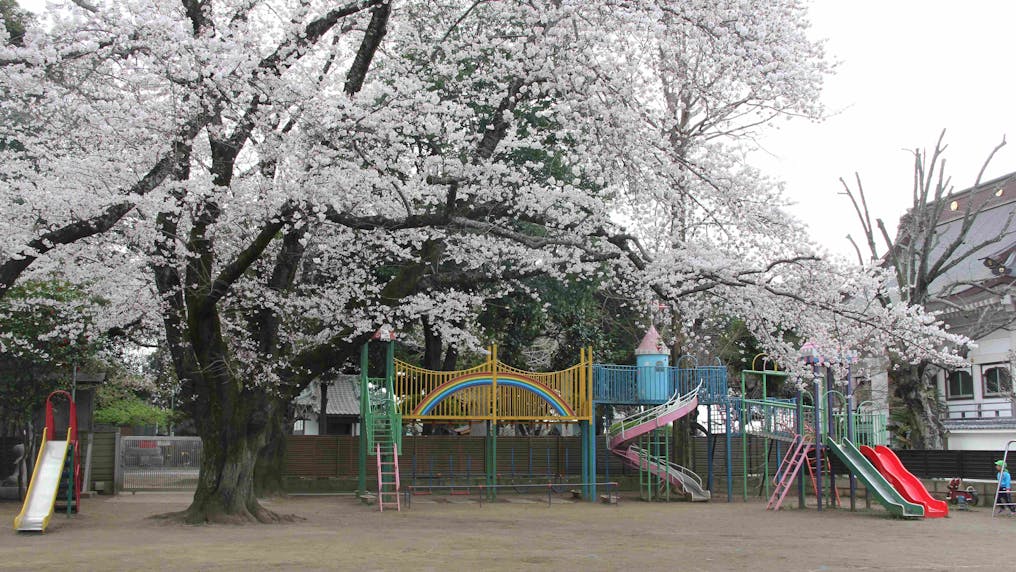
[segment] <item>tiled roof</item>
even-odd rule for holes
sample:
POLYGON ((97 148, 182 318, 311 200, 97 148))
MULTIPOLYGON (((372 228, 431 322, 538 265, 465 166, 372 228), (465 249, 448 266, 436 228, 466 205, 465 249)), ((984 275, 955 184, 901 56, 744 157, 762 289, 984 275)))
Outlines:
POLYGON ((947 430, 954 431, 960 431, 984 429, 985 430, 1005 430, 1012 429, 1016 430, 1016 417, 995 417, 993 418, 972 419, 958 420, 948 420, 944 422, 944 426, 947 430))
MULTIPOLYGON (((349 415, 358 416, 360 411, 359 398, 359 377, 355 375, 339 375, 325 380, 328 386, 327 414, 332 415, 349 415)), ((320 413, 320 381, 315 380, 294 401, 295 405, 304 410, 309 410, 315 414, 320 413)))
POLYGON ((1009 222, 1010 213, 1016 208, 1016 173, 1011 173, 973 188, 945 197, 941 200, 951 203, 955 202, 958 208, 954 212, 947 206, 935 228, 936 235, 929 260, 937 260, 963 230, 963 216, 968 208, 967 201, 974 201, 974 213, 979 208, 984 208, 976 217, 975 223, 966 231, 964 243, 954 254, 965 253, 971 246, 985 244, 975 252, 971 253, 932 284, 930 290, 934 292, 960 281, 978 282, 990 280, 999 276, 984 264, 984 258, 989 257, 1001 264, 1013 262, 1012 256, 1016 248, 1016 225, 1009 222), (1001 233, 1001 239, 995 242, 1001 233))

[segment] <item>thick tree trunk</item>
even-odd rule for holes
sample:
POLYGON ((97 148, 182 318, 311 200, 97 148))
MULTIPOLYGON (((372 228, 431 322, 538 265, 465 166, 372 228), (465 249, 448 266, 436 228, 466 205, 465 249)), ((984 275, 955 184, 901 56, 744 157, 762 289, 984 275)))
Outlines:
POLYGON ((185 511, 161 516, 179 519, 188 524, 218 523, 231 524, 284 522, 293 520, 292 516, 281 516, 260 506, 255 489, 255 470, 260 452, 264 450, 272 430, 270 422, 272 405, 267 397, 244 392, 243 399, 234 410, 212 410, 210 415, 197 423, 203 446, 200 476, 192 503, 185 511))
POLYGON ((946 432, 941 419, 941 404, 938 397, 936 380, 939 368, 929 364, 916 365, 902 364, 892 368, 891 392, 892 398, 890 405, 892 413, 890 419, 896 446, 909 449, 926 449, 939 450, 944 449, 946 432))
POLYGON ((266 443, 256 461, 254 472, 254 494, 259 498, 282 496, 286 494, 283 478, 285 463, 287 428, 288 418, 285 404, 279 403, 275 408, 276 413, 270 417, 266 438, 266 443))

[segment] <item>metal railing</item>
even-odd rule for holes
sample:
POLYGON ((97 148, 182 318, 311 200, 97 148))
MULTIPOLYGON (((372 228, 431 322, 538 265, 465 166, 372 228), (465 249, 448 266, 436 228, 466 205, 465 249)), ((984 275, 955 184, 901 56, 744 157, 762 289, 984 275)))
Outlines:
POLYGON ((374 386, 369 397, 369 405, 366 409, 366 415, 363 421, 364 432, 367 438, 367 450, 373 450, 375 446, 375 420, 382 419, 387 419, 392 440, 395 445, 397 452, 401 454, 403 433, 402 428, 402 416, 394 394, 392 381, 385 378, 369 378, 368 382, 374 386))
MULTIPOLYGON (((619 483, 614 481, 605 481, 603 482, 551 482, 540 484, 470 485, 426 485, 422 486, 412 485, 408 486, 404 492, 404 503, 407 508, 411 508, 413 496, 417 494, 429 494, 436 491, 446 491, 451 495, 454 491, 470 497, 475 490, 479 504, 483 505, 484 497, 496 493, 500 490, 510 488, 520 494, 525 494, 518 489, 531 490, 535 493, 546 492, 548 506, 552 505, 552 500, 555 493, 565 487, 581 487, 590 486, 607 488, 607 504, 617 504, 619 483)), ((572 490, 571 494, 575 496, 576 492, 572 490)))
MULTIPOLYGON (((798 432, 797 423, 797 407, 795 403, 782 400, 760 400, 742 399, 740 409, 742 416, 745 433, 758 435, 791 441, 798 432)), ((808 410, 812 410, 812 406, 805 406, 806 416, 808 410)))
MULTIPOLYGON (((782 400, 762 400, 736 399, 731 402, 734 418, 740 420, 740 425, 732 425, 732 432, 739 433, 741 428, 747 434, 760 436, 787 441, 792 441, 798 431, 797 408, 793 402, 782 400)), ((889 440, 888 423, 888 416, 885 412, 875 411, 855 411, 853 415, 854 437, 854 444, 867 446, 887 445, 889 440)), ((810 405, 803 405, 803 431, 814 439, 814 407, 810 405)), ((837 435, 845 436, 847 432, 847 413, 841 410, 833 413, 832 418, 837 435)), ((825 415, 823 413, 823 433, 827 432, 825 415)))
POLYGON ((727 397, 727 383, 726 368, 722 366, 710 366, 690 368, 601 364, 594 364, 593 369, 593 399, 600 402, 619 404, 657 404, 666 401, 675 394, 684 395, 699 386, 698 398, 702 404, 717 402, 727 397))
POLYGON ((608 440, 617 436, 626 437, 626 430, 636 427, 654 419, 658 418, 687 405, 697 397, 697 393, 700 387, 696 387, 695 389, 682 395, 674 394, 670 400, 662 404, 644 411, 635 413, 612 424, 609 428, 607 434, 608 440))
POLYGON ((202 444, 200 437, 138 436, 121 437, 116 473, 118 484, 118 490, 128 492, 149 491, 196 490, 201 461, 202 444))

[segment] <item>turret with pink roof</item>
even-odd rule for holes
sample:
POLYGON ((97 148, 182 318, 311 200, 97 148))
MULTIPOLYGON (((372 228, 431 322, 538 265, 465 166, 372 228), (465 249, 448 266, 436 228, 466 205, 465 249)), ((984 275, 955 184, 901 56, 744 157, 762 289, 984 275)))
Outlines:
POLYGON ((669 356, 670 352, 654 325, 650 326, 636 350, 635 349, 639 399, 646 401, 666 401, 670 396, 668 377, 669 356))

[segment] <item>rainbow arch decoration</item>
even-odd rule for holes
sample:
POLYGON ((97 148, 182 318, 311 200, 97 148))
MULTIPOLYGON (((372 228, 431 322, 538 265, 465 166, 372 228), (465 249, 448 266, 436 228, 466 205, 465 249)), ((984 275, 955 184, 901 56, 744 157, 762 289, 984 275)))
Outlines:
POLYGON ((429 370, 396 360, 393 386, 397 405, 404 420, 445 421, 481 420, 570 422, 591 420, 592 414, 591 351, 583 349, 579 364, 564 370, 553 372, 532 372, 514 368, 496 359, 496 347, 492 347, 488 358, 484 363, 469 369, 449 372, 429 370))
POLYGON ((540 397, 555 411, 558 416, 574 418, 575 414, 570 405, 563 400, 557 393, 541 383, 522 375, 511 373, 504 373, 499 376, 495 377, 487 373, 475 373, 460 377, 444 383, 428 395, 416 408, 411 414, 419 416, 428 414, 439 402, 457 392, 471 387, 486 386, 494 387, 495 381, 499 386, 519 388, 530 392, 540 397))

